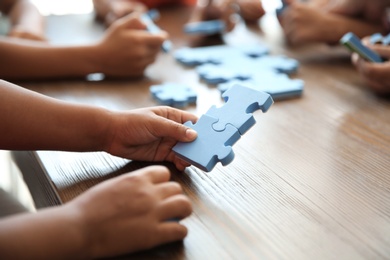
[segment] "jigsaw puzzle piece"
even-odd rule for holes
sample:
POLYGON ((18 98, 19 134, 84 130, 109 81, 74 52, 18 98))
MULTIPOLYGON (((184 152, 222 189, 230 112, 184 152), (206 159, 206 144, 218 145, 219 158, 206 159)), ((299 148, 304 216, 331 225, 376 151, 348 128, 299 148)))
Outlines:
POLYGON ((184 32, 188 34, 209 35, 220 34, 224 32, 226 27, 226 25, 224 21, 220 20, 208 20, 210 21, 195 22, 186 24, 184 27, 184 32))
POLYGON ((354 33, 350 32, 346 34, 340 39, 340 43, 342 44, 351 51, 359 54, 359 56, 368 61, 374 62, 376 63, 380 63, 383 61, 381 57, 375 52, 362 44, 360 40, 354 33))
POLYGON ((150 87, 150 91, 154 99, 158 101, 160 104, 165 105, 176 107, 183 107, 196 102, 197 98, 197 93, 191 88, 182 84, 174 83, 166 83, 159 85, 154 85, 150 87))
POLYGON ((196 69, 201 79, 203 79, 206 83, 211 84, 217 84, 227 82, 233 80, 246 80, 251 78, 252 73, 242 66, 237 66, 231 67, 223 65, 218 66, 211 64, 205 64, 200 66, 196 69))
POLYGON ((267 68, 276 70, 276 71, 288 74, 294 73, 298 70, 299 66, 299 62, 297 60, 284 56, 263 56, 253 60, 255 68, 254 69, 258 70, 262 68, 266 69, 267 68))
POLYGON ((382 40, 382 44, 388 46, 390 43, 390 34, 389 34, 385 36, 384 36, 382 40))
POLYGON ((221 94, 231 87, 237 84, 252 88, 259 91, 265 92, 271 95, 274 100, 279 100, 297 97, 301 96, 303 92, 304 86, 304 81, 299 79, 290 79, 287 75, 278 73, 260 73, 256 74, 254 78, 247 80, 237 80, 229 81, 225 83, 218 84, 217 86, 221 94))
POLYGON ((269 94, 250 88, 240 85, 234 85, 222 94, 222 96, 225 100, 226 103, 222 106, 218 108, 216 106, 212 106, 206 113, 208 115, 218 119, 218 122, 213 124, 213 129, 216 131, 224 131, 228 125, 231 125, 238 129, 241 135, 242 135, 253 126, 256 122, 252 114, 255 111, 260 109, 265 113, 273 103, 273 99, 269 94))
POLYGON ((371 34, 369 41, 372 44, 378 44, 382 43, 383 37, 381 33, 376 33, 372 35, 371 34))
POLYGON ((260 57, 269 53, 269 49, 263 45, 259 44, 251 44, 253 45, 233 46, 221 45, 215 46, 192 48, 182 48, 177 50, 174 54, 175 59, 185 65, 190 66, 195 66, 208 63, 215 64, 221 64, 226 62, 226 60, 236 59, 240 57, 260 57))
MULTIPOLYGON (((157 11, 154 9, 153 9, 148 12, 141 15, 141 19, 145 24, 147 29, 150 33, 155 34, 160 33, 162 30, 155 24, 153 20, 157 18, 159 15, 158 11, 157 11)), ((172 42, 168 40, 165 40, 162 45, 162 49, 164 52, 168 52, 171 50, 172 46, 172 42)))
POLYGON ((215 64, 219 64, 221 59, 222 59, 222 54, 218 53, 213 53, 212 50, 206 49, 202 49, 202 51, 199 51, 199 48, 190 48, 186 47, 184 48, 178 49, 174 54, 175 59, 181 63, 187 66, 195 66, 208 63, 215 64))
POLYGON ((179 158, 190 163, 203 170, 208 172, 212 170, 219 161, 222 165, 226 165, 233 161, 234 157, 234 153, 232 149, 232 145, 239 140, 241 136, 235 127, 230 125, 226 126, 225 130, 220 132, 214 130, 212 125, 219 120, 208 115, 202 115, 196 124, 192 124, 190 121, 183 124, 197 131, 198 135, 194 141, 189 143, 177 143, 173 148, 173 150, 179 158))
POLYGON ((226 59, 224 63, 218 65, 214 64, 206 64, 198 66, 196 69, 201 79, 210 84, 217 84, 239 79, 240 80, 247 80, 253 78, 258 74, 262 74, 263 71, 271 71, 273 75, 277 72, 290 73, 294 72, 298 69, 299 65, 298 61, 282 56, 268 56, 257 58, 251 58, 240 56, 230 56, 230 59, 226 59))

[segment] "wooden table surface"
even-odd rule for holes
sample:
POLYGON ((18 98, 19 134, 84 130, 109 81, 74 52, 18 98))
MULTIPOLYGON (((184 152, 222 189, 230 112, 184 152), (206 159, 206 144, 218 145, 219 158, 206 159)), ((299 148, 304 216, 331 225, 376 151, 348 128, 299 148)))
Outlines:
MULTIPOLYGON (((173 180, 181 183, 193 203, 194 212, 189 218, 182 221, 189 229, 189 234, 183 243, 176 243, 122 258, 138 259, 390 259, 390 101, 377 96, 365 88, 350 62, 348 53, 341 48, 320 45, 297 48, 286 47, 280 29, 273 16, 269 16, 260 23, 262 30, 255 26, 246 27, 242 24, 232 33, 223 38, 229 44, 260 42, 270 46, 272 54, 285 54, 299 60, 301 65, 295 77, 305 80, 304 94, 300 98, 277 101, 265 115, 259 111, 254 114, 258 123, 238 141, 233 148, 236 155, 234 162, 224 168, 219 163, 213 171, 206 173, 194 167, 190 167, 184 172, 178 172, 168 165, 172 170, 173 180)), ((177 64, 171 54, 161 53, 155 63, 147 69, 145 78, 133 80, 108 80, 98 81, 74 80, 19 82, 22 86, 59 99, 95 105, 117 110, 156 105, 148 93, 151 84, 167 81, 181 82, 192 85, 199 93, 197 105, 185 109, 199 115, 203 114, 212 104, 222 104, 219 93, 214 86, 208 86, 199 80, 195 71, 177 64)), ((103 153, 78 153, 43 151, 21 151, 13 153, 14 159, 21 169, 39 208, 67 202, 92 186, 104 180, 146 165, 141 162, 132 162, 103 153)), ((82 35, 90 40, 100 37, 102 28, 95 24, 91 15, 50 18, 49 35, 55 40, 72 42, 82 26, 95 28, 82 35)), ((175 48, 205 44, 182 33, 182 26, 188 17, 190 9, 173 8, 164 10, 158 24, 169 32, 175 48)))

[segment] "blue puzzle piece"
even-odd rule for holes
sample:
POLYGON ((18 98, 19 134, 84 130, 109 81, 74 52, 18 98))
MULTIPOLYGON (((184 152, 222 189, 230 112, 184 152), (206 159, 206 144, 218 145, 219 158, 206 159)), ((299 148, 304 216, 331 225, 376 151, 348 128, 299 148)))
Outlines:
POLYGON ((389 34, 385 36, 384 36, 382 40, 382 44, 388 46, 390 43, 390 34, 389 34))
POLYGON ((231 60, 233 56, 235 60, 238 57, 259 57, 269 53, 269 49, 263 45, 259 44, 252 45, 246 45, 237 47, 233 46, 222 45, 206 47, 190 48, 183 48, 179 49, 174 53, 175 59, 185 65, 190 66, 195 66, 208 63, 215 64, 221 64, 226 62, 226 60, 231 60))
POLYGON ((197 93, 191 88, 187 86, 181 84, 175 83, 165 83, 161 85, 155 85, 150 87, 150 91, 152 95, 160 104, 165 105, 176 107, 183 107, 189 105, 187 104, 195 103, 197 99, 197 93))
POLYGON ((244 66, 240 66, 237 64, 231 67, 224 64, 222 65, 205 64, 198 67, 197 71, 201 79, 205 80, 209 84, 217 84, 237 79, 244 80, 250 79, 252 75, 251 71, 247 70, 244 66))
POLYGON ((184 32, 188 34, 213 35, 216 34, 220 34, 224 32, 226 27, 226 25, 224 21, 220 20, 209 20, 211 21, 206 21, 189 23, 184 26, 184 32))
MULTIPOLYGON (((144 14, 141 16, 141 20, 145 23, 146 26, 148 31, 153 34, 156 34, 161 32, 162 30, 154 23, 153 19, 157 18, 156 17, 156 12, 155 10, 151 10, 150 13, 148 12, 144 14)), ((164 52, 168 52, 171 50, 172 46, 172 42, 168 40, 165 40, 162 45, 162 49, 164 52)))
POLYGON ((265 113, 273 103, 273 99, 269 94, 250 88, 239 85, 234 85, 226 91, 222 95, 226 103, 221 107, 212 106, 206 113, 208 115, 218 119, 218 122, 213 124, 213 129, 216 131, 224 131, 228 125, 233 125, 240 133, 242 135, 253 126, 256 122, 252 114, 255 111, 260 109, 265 113))
POLYGON ((347 47, 350 50, 357 53, 363 58, 368 61, 379 63, 383 61, 382 59, 377 53, 363 45, 360 40, 356 35, 351 32, 350 32, 346 34, 340 39, 340 43, 347 47))
POLYGON ((377 44, 382 43, 383 37, 381 33, 376 33, 372 35, 371 35, 369 40, 371 44, 377 44))
POLYGON ((263 73, 265 72, 254 75, 256 76, 251 79, 247 80, 237 80, 229 81, 225 83, 218 84, 217 86, 221 93, 224 93, 226 90, 235 85, 238 84, 255 89, 259 91, 265 92, 271 95, 274 100, 278 100, 297 97, 301 96, 304 88, 304 84, 303 80, 297 79, 290 79, 287 75, 273 72, 263 73))
POLYGON ((218 162, 221 162, 223 166, 229 164, 234 158, 234 153, 231 146, 241 137, 237 129, 230 125, 226 126, 225 130, 220 132, 214 131, 211 125, 219 120, 208 115, 202 115, 196 124, 192 124, 190 121, 183 124, 197 131, 198 135, 194 141, 189 143, 178 143, 172 148, 178 157, 186 161, 207 172, 212 170, 218 162))
POLYGON ((240 80, 248 80, 254 77, 258 74, 264 71, 271 71, 276 72, 291 73, 296 71, 299 65, 298 61, 282 56, 265 56, 257 58, 250 58, 240 56, 242 57, 231 57, 231 59, 227 59, 223 64, 205 64, 197 67, 197 71, 201 79, 210 84, 217 84, 239 79, 240 80))

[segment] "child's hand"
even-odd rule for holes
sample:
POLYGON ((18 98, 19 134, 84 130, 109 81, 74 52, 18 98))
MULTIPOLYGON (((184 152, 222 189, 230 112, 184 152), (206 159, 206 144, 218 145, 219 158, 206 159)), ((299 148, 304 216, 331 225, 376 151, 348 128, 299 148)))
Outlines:
POLYGON ((112 118, 113 120, 109 122, 108 139, 105 151, 117 156, 123 157, 135 160, 150 161, 169 161, 174 163, 179 170, 184 170, 189 164, 177 158, 171 148, 179 141, 184 142, 188 142, 193 141, 196 137, 195 131, 182 124, 188 121, 196 122, 197 118, 196 116, 187 112, 169 107, 161 107, 155 107, 140 109, 115 114, 112 118))
MULTIPOLYGON (((356 67, 359 73, 362 77, 367 86, 375 92, 379 94, 390 94, 390 62, 386 61, 382 63, 376 63, 368 62, 361 58, 355 53, 352 56, 352 62, 356 67)), ((368 45, 368 37, 363 41, 368 47, 372 49, 385 59, 390 59, 390 46, 378 45, 368 45)))
POLYGON ((101 42, 96 45, 95 57, 92 58, 97 60, 98 72, 101 72, 109 76, 124 77, 133 76, 142 76, 146 67, 155 61, 157 55, 161 50, 162 43, 167 38, 167 34, 163 32, 156 34, 152 34, 145 30, 146 28, 145 24, 142 22, 138 13, 134 13, 120 19, 113 23, 106 32, 101 42))
POLYGON ((289 43, 296 45, 308 43, 319 42, 333 43, 337 42, 340 38, 337 34, 335 37, 335 22, 330 15, 323 12, 315 6, 296 2, 292 2, 278 17, 281 25, 289 43))
POLYGON ((110 257, 147 249, 163 244, 184 239, 187 233, 187 228, 176 221, 168 221, 177 218, 181 219, 191 215, 192 207, 187 197, 183 195, 181 186, 175 182, 169 182, 170 174, 167 168, 160 166, 151 166, 106 181, 92 188, 74 200, 65 205, 67 212, 74 216, 78 225, 77 230, 82 232, 81 240, 83 245, 82 252, 92 259, 110 257))

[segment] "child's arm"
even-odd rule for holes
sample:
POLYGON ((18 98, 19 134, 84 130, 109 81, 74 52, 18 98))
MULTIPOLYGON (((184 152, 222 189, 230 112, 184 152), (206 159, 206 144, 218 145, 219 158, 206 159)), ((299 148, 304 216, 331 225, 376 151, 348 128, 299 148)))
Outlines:
POLYGON ((0 2, 0 11, 5 13, 9 17, 11 26, 7 36, 13 37, 34 40, 42 41, 46 41, 44 33, 44 19, 35 6, 28 0, 4 0, 0 2))
POLYGON ((123 77, 135 77, 142 76, 147 66, 154 62, 157 55, 160 51, 162 43, 167 37, 166 33, 154 34, 145 31, 146 27, 137 15, 129 15, 115 22, 106 32, 102 40, 99 43, 82 46, 56 46, 28 41, 13 41, 8 38, 0 38, 0 78, 7 79, 25 79, 48 78, 81 77, 85 76, 90 73, 103 73, 108 76, 123 77))
POLYGON ((169 107, 154 107, 122 112, 113 112, 101 108, 64 102, 30 91, 4 81, 0 81, 0 122, 3 122, 0 131, 0 148, 11 150, 55 150, 78 151, 105 151, 114 155, 136 160, 153 161, 170 161, 175 163, 178 169, 182 170, 188 165, 177 158, 171 149, 178 141, 191 141, 195 139, 197 133, 182 124, 187 121, 197 121, 196 117, 190 113, 169 107))
POLYGON ((189 216, 192 210, 190 201, 183 195, 181 186, 174 182, 169 182, 170 176, 168 169, 161 166, 151 166, 104 182, 92 188, 65 205, 39 211, 35 213, 23 214, 0 219, 0 259, 97 259, 116 256, 151 248, 161 244, 181 240, 187 235, 187 228, 176 221, 168 221, 172 219, 181 219, 189 216))

